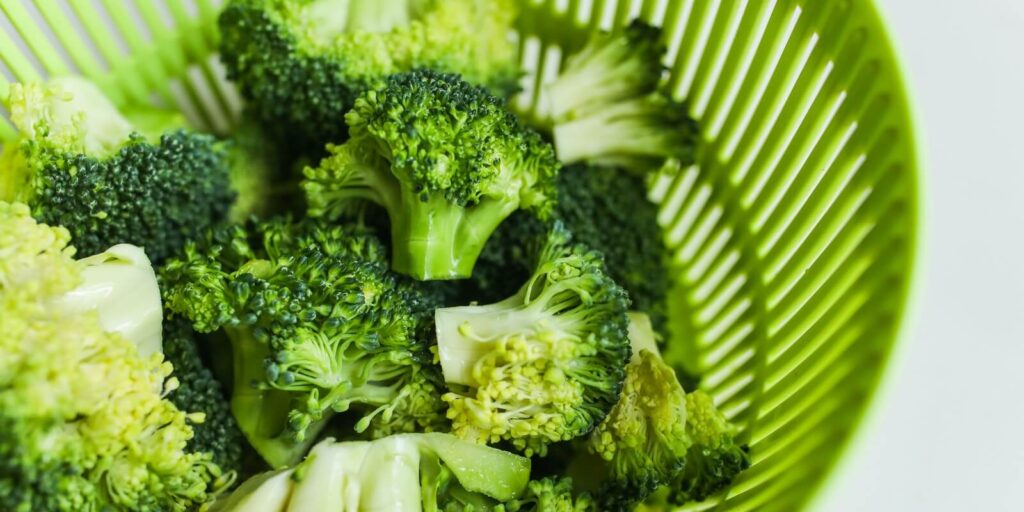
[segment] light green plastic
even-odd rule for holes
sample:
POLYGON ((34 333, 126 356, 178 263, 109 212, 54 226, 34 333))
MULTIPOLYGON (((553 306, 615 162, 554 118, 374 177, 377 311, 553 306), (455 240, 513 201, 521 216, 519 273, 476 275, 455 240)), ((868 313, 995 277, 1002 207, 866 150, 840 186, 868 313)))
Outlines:
MULTIPOLYGON (((590 31, 622 25, 637 16, 665 27, 672 93, 687 100, 704 128, 704 151, 698 165, 674 177, 653 181, 650 197, 661 205, 661 220, 678 277, 671 305, 672 349, 691 355, 695 370, 707 375, 702 384, 740 427, 751 449, 752 465, 724 495, 691 509, 792 511, 805 507, 848 444, 877 386, 903 316, 914 262, 918 211, 914 133, 898 66, 879 16, 868 0, 682 0, 524 2, 519 41, 529 75, 516 105, 530 110, 539 82, 556 72, 562 50, 577 47, 590 31)), ((197 126, 223 132, 236 120, 240 104, 232 87, 224 81, 215 55, 217 3, 206 0, 71 0, 67 2, 7 0, 0 2, 8 29, 0 31, 1 97, 11 82, 76 72, 96 80, 115 102, 154 102, 181 108, 197 126)), ((7 119, 0 121, 0 141, 16 135, 7 119)))

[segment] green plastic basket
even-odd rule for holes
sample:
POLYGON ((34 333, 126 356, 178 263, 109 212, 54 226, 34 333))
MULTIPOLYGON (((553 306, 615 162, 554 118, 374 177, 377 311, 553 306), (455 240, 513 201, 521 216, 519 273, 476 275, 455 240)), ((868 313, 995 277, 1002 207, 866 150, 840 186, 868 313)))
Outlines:
MULTIPOLYGON (((807 504, 851 437, 881 376, 904 310, 914 258, 917 215, 915 141, 899 69, 876 11, 867 0, 568 0, 525 3, 519 38, 527 78, 516 104, 526 111, 536 104, 538 85, 556 73, 564 50, 578 46, 592 30, 621 26, 637 16, 665 27, 672 92, 687 100, 704 128, 705 151, 698 165, 675 177, 652 182, 650 197, 661 205, 660 217, 678 276, 670 307, 673 349, 687 351, 704 377, 703 385, 738 426, 751 447, 752 465, 723 497, 695 507, 728 510, 796 510, 807 504)), ((227 132, 242 106, 215 57, 218 2, 209 0, 0 0, 1 97, 11 82, 81 72, 99 84, 117 103, 145 102, 180 107, 198 127, 227 132)), ((0 141, 12 140, 15 130, 7 120, 0 121, 0 141)))

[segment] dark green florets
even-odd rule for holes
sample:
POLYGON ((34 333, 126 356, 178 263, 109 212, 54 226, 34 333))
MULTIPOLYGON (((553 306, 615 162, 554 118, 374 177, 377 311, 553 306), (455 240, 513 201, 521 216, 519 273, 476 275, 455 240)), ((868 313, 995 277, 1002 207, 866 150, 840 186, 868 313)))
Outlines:
POLYGON ((193 426, 194 437, 188 443, 188 451, 211 453, 212 461, 224 471, 241 472, 244 453, 248 445, 231 412, 227 392, 201 358, 197 336, 188 321, 180 318, 166 318, 163 327, 163 351, 165 360, 173 365, 173 375, 180 384, 167 398, 181 410, 205 415, 204 421, 193 426))
POLYGON ((198 332, 224 331, 232 342, 235 374, 231 408, 240 426, 259 453, 275 467, 296 461, 332 414, 354 408, 360 410, 356 430, 378 429, 385 433, 411 429, 431 431, 444 425, 443 406, 433 384, 439 381, 426 343, 421 339, 428 301, 417 297, 417 291, 388 272, 384 248, 371 233, 354 226, 330 226, 310 220, 296 223, 282 218, 244 226, 231 226, 213 231, 206 239, 186 247, 185 257, 169 262, 164 271, 166 307, 191 320, 198 332))
POLYGON ((459 73, 471 82, 490 87, 502 96, 515 89, 518 76, 514 47, 507 36, 516 12, 514 3, 507 0, 431 0, 414 2, 407 0, 232 0, 220 14, 221 54, 231 80, 235 81, 258 119, 298 145, 300 151, 318 154, 326 143, 344 142, 347 132, 343 117, 360 94, 377 85, 388 75, 423 67, 459 73))
POLYGON ((28 202, 35 218, 45 223, 64 226, 71 232, 80 254, 94 254, 118 243, 130 243, 144 248, 150 260, 160 261, 178 251, 186 242, 226 214, 235 196, 231 188, 225 155, 216 140, 210 136, 179 130, 162 135, 158 143, 150 143, 141 135, 133 134, 123 147, 109 157, 99 158, 63 149, 45 142, 23 140, 20 147, 25 163, 33 169, 28 202))

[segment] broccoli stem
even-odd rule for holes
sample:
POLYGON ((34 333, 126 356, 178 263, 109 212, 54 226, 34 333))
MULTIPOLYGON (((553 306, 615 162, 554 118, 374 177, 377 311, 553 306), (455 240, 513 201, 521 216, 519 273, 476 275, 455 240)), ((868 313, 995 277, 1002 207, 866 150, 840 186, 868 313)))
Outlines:
POLYGON ((453 204, 439 194, 431 194, 424 197, 403 186, 401 206, 388 208, 392 224, 393 256, 392 269, 422 280, 443 280, 468 278, 484 245, 497 226, 516 209, 519 204, 515 201, 501 201, 486 199, 477 204, 463 207, 453 204))
POLYGON ((254 448, 268 464, 275 468, 279 468, 294 464, 303 456, 327 421, 321 421, 310 426, 304 441, 298 441, 287 435, 288 414, 291 409, 291 398, 287 392, 256 385, 265 380, 264 362, 269 354, 266 344, 256 340, 248 329, 224 327, 233 347, 233 388, 231 400, 231 408, 239 427, 254 448))

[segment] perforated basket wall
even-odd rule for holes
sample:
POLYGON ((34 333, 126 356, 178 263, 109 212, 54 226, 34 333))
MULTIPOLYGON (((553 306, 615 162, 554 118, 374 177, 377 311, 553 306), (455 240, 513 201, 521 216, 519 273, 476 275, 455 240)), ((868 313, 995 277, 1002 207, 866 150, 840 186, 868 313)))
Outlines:
MULTIPOLYGON (((557 72, 563 50, 579 46, 589 31, 623 25, 636 16, 665 27, 672 92, 687 100, 704 128, 705 151, 699 164, 676 177, 651 183, 650 197, 661 205, 660 218, 678 276, 671 306, 673 347, 691 353, 697 370, 706 375, 702 384, 743 431, 754 464, 723 497, 694 508, 791 511, 806 504, 849 439, 875 387, 896 334, 907 294, 915 240, 916 200, 914 139, 898 70, 879 19, 867 0, 614 0, 525 2, 519 37, 527 79, 517 105, 528 111, 536 101, 537 85, 557 72)), ((1 96, 6 97, 9 82, 77 72, 96 80, 118 102, 149 102, 182 108, 197 126, 227 132, 241 107, 236 93, 224 80, 215 55, 217 0, 0 0, 1 96)), ((0 140, 9 140, 16 134, 7 119, 0 121, 0 140)))

